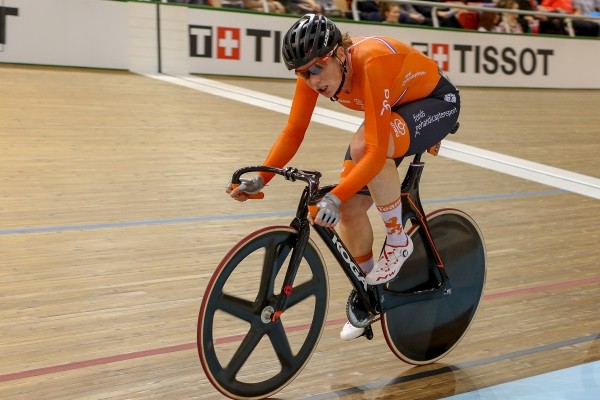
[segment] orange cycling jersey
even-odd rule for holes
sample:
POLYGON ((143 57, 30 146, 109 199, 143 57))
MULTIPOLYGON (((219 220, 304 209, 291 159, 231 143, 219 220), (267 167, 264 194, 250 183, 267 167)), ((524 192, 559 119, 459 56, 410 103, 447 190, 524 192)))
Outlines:
MULTIPOLYGON (((413 101, 426 98, 433 92, 441 77, 437 63, 409 45, 388 37, 357 37, 352 39, 353 43, 348 49, 348 61, 351 65, 351 77, 352 85, 349 93, 339 92, 338 102, 349 109, 364 111, 365 125, 365 154, 337 187, 331 192, 343 201, 355 194, 375 177, 383 167, 387 157, 390 135, 394 130, 394 121, 401 117, 393 112, 394 108, 413 101)), ((302 142, 316 104, 319 94, 310 88, 303 79, 298 78, 289 118, 283 130, 265 160, 264 165, 279 167, 285 166, 296 153, 302 142)), ((394 153, 394 157, 401 157, 409 147, 410 135, 404 134, 400 143, 396 142, 394 153)), ((266 184, 274 175, 265 173, 260 173, 266 184)))

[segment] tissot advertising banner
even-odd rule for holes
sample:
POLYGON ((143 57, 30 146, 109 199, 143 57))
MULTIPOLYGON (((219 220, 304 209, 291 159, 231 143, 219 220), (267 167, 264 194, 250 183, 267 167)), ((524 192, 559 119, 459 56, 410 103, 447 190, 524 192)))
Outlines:
MULTIPOLYGON (((559 88, 600 88, 600 79, 595 71, 600 60, 600 40, 536 37, 520 35, 492 34, 473 32, 456 32, 436 29, 391 27, 387 25, 346 22, 338 22, 339 29, 354 36, 387 35, 411 44, 434 59, 456 84, 467 86, 550 87, 559 88)), ((275 17, 200 10, 192 10, 189 14, 190 70, 195 73, 222 74, 245 76, 292 77, 292 73, 287 71, 281 60, 281 43, 283 35, 296 18, 290 17, 275 17)))

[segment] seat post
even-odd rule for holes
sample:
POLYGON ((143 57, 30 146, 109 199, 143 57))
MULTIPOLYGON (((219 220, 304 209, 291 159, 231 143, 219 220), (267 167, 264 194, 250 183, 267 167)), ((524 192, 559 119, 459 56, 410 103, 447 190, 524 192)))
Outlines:
POLYGON ((419 163, 421 158, 422 153, 416 153, 414 157, 412 163, 419 163))

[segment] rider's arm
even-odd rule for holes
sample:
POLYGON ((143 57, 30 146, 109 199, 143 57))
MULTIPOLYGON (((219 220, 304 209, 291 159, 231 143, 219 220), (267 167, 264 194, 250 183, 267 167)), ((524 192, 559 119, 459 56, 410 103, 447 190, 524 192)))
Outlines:
POLYGON ((432 92, 440 78, 436 63, 421 53, 414 52, 407 54, 395 54, 373 58, 366 64, 365 77, 364 99, 365 107, 365 152, 362 159, 358 162, 346 177, 332 192, 343 201, 355 194, 373 179, 383 168, 388 152, 391 128, 391 108, 403 104, 427 97, 432 92), (401 65, 400 69, 392 69, 389 65, 401 65))
MULTIPOLYGON (((317 101, 318 93, 309 88, 302 79, 298 79, 296 83, 296 87, 294 96, 288 121, 270 151, 263 165, 281 168, 285 166, 292 158, 300 147, 317 101)), ((274 175, 268 173, 260 172, 259 174, 263 179, 265 184, 269 182, 274 175)))
POLYGON ((388 149, 390 128, 388 124, 389 118, 389 109, 383 109, 385 97, 384 91, 390 87, 393 80, 385 79, 389 74, 385 72, 390 67, 385 65, 385 57, 379 57, 370 61, 366 66, 363 92, 364 96, 365 116, 365 152, 362 159, 358 162, 342 182, 332 191, 340 200, 344 201, 356 193, 372 180, 383 167, 385 162, 388 149))

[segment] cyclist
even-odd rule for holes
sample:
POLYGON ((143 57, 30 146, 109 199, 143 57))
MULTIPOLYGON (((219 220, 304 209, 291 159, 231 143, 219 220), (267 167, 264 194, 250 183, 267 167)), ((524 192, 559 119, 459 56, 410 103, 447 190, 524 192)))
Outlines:
MULTIPOLYGON (((306 14, 295 23, 284 36, 282 53, 286 67, 297 75, 294 98, 287 123, 264 161, 265 166, 283 167, 291 160, 301 145, 319 95, 327 97, 347 107, 364 113, 364 121, 350 140, 338 186, 323 197, 318 204, 318 211, 312 222, 327 227, 334 227, 339 222, 338 232, 365 274, 367 283, 373 285, 385 283, 395 278, 404 262, 413 252, 413 243, 403 230, 400 185, 400 178, 397 168, 404 156, 422 152, 441 141, 456 125, 460 109, 460 99, 458 90, 438 67, 437 63, 409 45, 388 37, 376 36, 350 38, 348 33, 342 34, 336 25, 323 15, 306 14), (373 257, 373 231, 367 212, 374 202, 379 211, 387 231, 386 244, 381 256, 375 264, 373 257)), ((266 173, 260 173, 251 179, 246 179, 234 190, 229 184, 226 191, 237 201, 245 201, 248 194, 258 193, 274 175, 266 173)), ((347 322, 340 333, 341 339, 350 340, 363 335, 364 329, 355 327, 347 322)))

